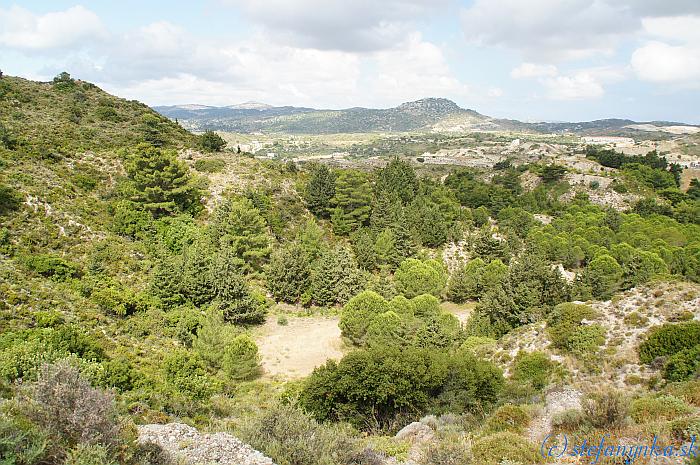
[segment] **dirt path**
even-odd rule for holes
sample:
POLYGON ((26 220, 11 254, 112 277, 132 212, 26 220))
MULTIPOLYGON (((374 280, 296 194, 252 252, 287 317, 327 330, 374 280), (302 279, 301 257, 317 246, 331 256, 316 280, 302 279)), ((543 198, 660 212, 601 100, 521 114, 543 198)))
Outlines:
POLYGON ((337 317, 296 317, 288 316, 288 325, 278 325, 276 315, 271 315, 262 328, 256 339, 262 359, 262 364, 264 371, 264 376, 291 379, 303 377, 311 373, 315 367, 322 365, 328 359, 340 359, 343 355, 343 345, 337 317))

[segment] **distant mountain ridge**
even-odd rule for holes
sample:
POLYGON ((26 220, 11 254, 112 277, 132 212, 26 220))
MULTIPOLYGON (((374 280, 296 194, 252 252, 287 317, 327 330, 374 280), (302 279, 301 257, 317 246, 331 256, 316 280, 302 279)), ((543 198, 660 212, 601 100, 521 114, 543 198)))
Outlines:
POLYGON ((449 132, 487 131, 515 131, 539 133, 570 133, 590 135, 628 135, 641 130, 630 126, 643 124, 657 126, 689 126, 683 123, 661 122, 638 122, 626 119, 606 119, 587 122, 543 122, 527 123, 515 120, 493 118, 469 109, 462 108, 452 101, 444 98, 426 98, 404 103, 392 108, 376 109, 357 107, 335 110, 287 106, 277 107, 257 102, 248 102, 221 107, 191 104, 187 105, 157 106, 152 109, 167 117, 178 120, 185 128, 196 131, 210 130, 247 133, 257 132, 307 134, 428 131, 449 132))

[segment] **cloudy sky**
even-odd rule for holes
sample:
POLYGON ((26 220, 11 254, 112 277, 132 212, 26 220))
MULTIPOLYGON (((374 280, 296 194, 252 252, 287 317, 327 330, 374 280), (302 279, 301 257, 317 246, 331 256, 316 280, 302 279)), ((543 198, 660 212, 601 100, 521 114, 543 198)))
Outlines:
POLYGON ((387 107, 424 97, 444 97, 488 115, 529 120, 586 120, 620 116, 640 120, 670 120, 700 123, 700 0, 211 0, 198 2, 121 0, 78 3, 62 0, 9 2, 0 0, 0 68, 7 74, 46 81, 63 69, 122 97, 138 99, 152 105, 190 103, 225 105, 253 100, 276 105, 295 105, 322 108, 387 107))

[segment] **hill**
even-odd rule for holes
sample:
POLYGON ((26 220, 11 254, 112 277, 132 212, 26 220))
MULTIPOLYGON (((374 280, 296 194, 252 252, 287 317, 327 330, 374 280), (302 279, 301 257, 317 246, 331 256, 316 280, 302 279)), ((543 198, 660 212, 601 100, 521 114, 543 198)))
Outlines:
POLYGON ((196 131, 206 130, 241 133, 337 134, 342 133, 405 132, 415 131, 436 132, 507 131, 511 132, 572 134, 595 136, 623 136, 639 138, 669 138, 670 134, 697 131, 697 127, 681 123, 661 121, 641 122, 625 119, 606 119, 587 122, 548 122, 526 123, 515 120, 493 118, 469 109, 464 109, 448 99, 440 98, 426 98, 386 109, 373 109, 358 107, 339 110, 328 110, 286 106, 278 107, 253 102, 223 107, 193 105, 155 106, 155 110, 168 118, 176 119, 189 129, 196 131))
MULTIPOLYGON (((214 133, 196 136, 137 102, 127 102, 63 74, 50 84, 3 77, 0 82, 0 455, 8 463, 157 465, 206 462, 352 465, 541 463, 535 442, 549 432, 599 438, 613 427, 617 437, 640 442, 658 430, 660 443, 680 445, 698 430, 700 330, 700 190, 695 186, 682 193, 666 159, 655 153, 632 158, 607 150, 591 150, 585 164, 559 165, 535 154, 524 162, 503 161, 485 168, 444 165, 434 171, 412 157, 385 157, 352 167, 255 158, 249 153, 223 149, 214 133), (597 193, 629 193, 635 201, 609 208, 595 204, 597 193)), ((436 120, 488 121, 445 100, 429 99, 386 110, 347 109, 375 117, 370 124, 423 125, 436 120)), ((413 135, 396 136, 390 154, 400 154, 413 135)), ((569 157, 585 156, 563 147, 569 157)), ((267 112, 264 108, 226 111, 267 112)))

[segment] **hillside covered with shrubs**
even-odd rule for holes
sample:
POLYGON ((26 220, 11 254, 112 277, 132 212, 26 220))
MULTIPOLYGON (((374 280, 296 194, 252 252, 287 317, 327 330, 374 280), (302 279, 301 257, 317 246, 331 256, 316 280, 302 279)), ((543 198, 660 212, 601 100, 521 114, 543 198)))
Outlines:
POLYGON ((214 132, 196 136, 137 102, 121 100, 64 73, 48 84, 2 76, 0 87, 0 462, 12 464, 160 464, 170 460, 159 447, 136 442, 136 425, 180 421, 208 431, 229 431, 282 465, 354 465, 413 461, 423 465, 540 463, 541 431, 566 432, 572 437, 646 438, 653 432, 668 444, 685 442, 700 429, 700 188, 697 182, 681 192, 676 169, 658 154, 633 158, 590 150, 587 156, 614 170, 616 184, 641 194, 638 203, 626 212, 596 205, 580 193, 569 198, 564 166, 499 164, 493 171, 452 167, 447 172, 419 175, 412 164, 396 155, 379 168, 337 169, 323 164, 261 161, 228 149, 214 132), (328 361, 302 380, 265 377, 256 340, 256 328, 273 317, 283 325, 289 308, 306 315, 337 315, 346 356, 328 361), (418 421, 431 432, 424 442, 393 437, 405 426, 418 421), (552 392, 575 390, 573 408, 553 413, 552 392), (448 309, 455 304, 471 311, 463 322, 448 309), (521 182, 525 172, 541 181, 533 188, 521 182))

